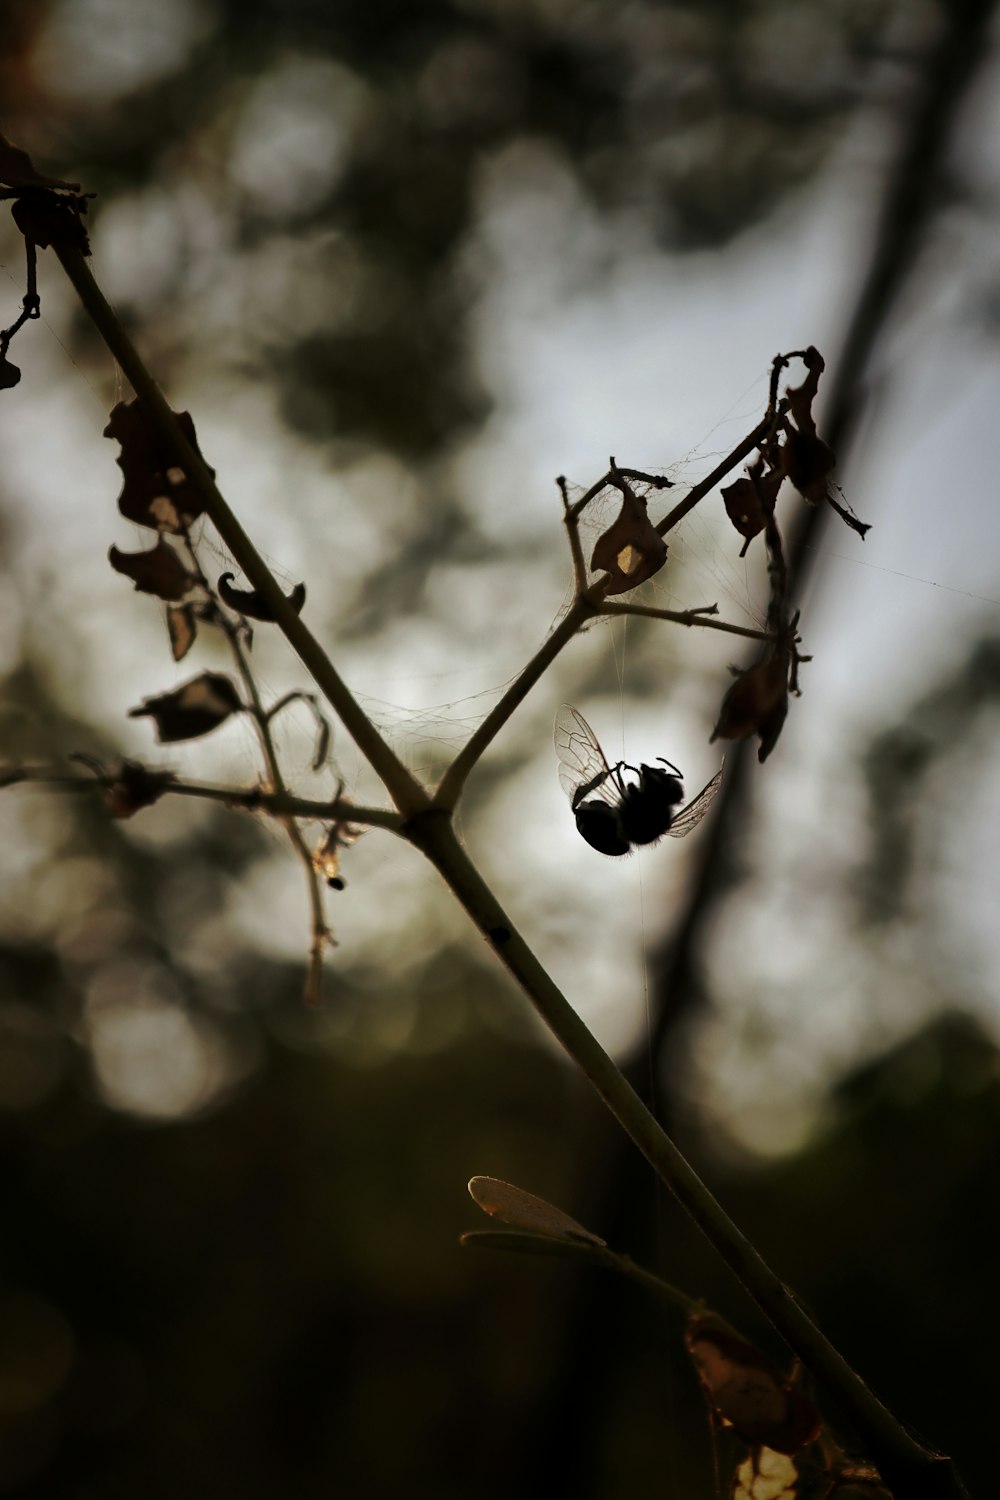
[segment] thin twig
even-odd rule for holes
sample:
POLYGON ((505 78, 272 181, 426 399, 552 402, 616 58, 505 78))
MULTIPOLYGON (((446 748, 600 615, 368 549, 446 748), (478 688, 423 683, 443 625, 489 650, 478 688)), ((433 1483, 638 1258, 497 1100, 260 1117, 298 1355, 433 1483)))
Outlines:
POLYGON ((717 610, 717 605, 682 611, 675 611, 625 602, 605 601, 600 605, 600 613, 606 615, 634 615, 665 620, 685 626, 699 626, 765 642, 775 642, 778 638, 774 633, 738 625, 711 617, 711 611, 717 610))
POLYGON ((600 605, 591 596, 593 590, 578 596, 565 615, 452 761, 442 778, 433 800, 434 808, 450 811, 455 807, 469 773, 490 744, 553 661, 586 622, 600 612, 600 605))
MULTIPOLYGON (((289 817, 326 822, 347 822, 380 828, 392 832, 400 833, 402 821, 400 814, 393 810, 356 805, 339 799, 328 801, 304 798, 287 792, 278 792, 261 787, 248 788, 172 779, 161 788, 160 796, 177 795, 216 802, 231 810, 252 813, 262 813, 278 819, 289 817)), ((0 790, 17 785, 36 784, 58 792, 90 794, 111 788, 119 778, 115 771, 102 771, 86 776, 60 772, 46 766, 0 766, 0 790)))
POLYGON ((578 521, 579 512, 570 504, 567 489, 567 482, 564 476, 558 476, 556 482, 560 492, 564 509, 564 521, 573 565, 575 589, 578 596, 587 589, 587 573, 580 540, 578 521))
MULTIPOLYGON (((185 531, 182 540, 196 575, 215 607, 215 617, 224 632, 246 693, 271 785, 276 793, 287 796, 287 790, 272 730, 273 711, 265 710, 249 659, 242 631, 222 608, 206 575, 189 533, 185 531)), ((320 1002, 323 958, 327 945, 337 946, 326 917, 319 874, 315 866, 312 853, 295 816, 286 814, 278 816, 305 874, 311 917, 311 934, 305 993, 306 1003, 314 1009, 320 1002)))
MULTIPOLYGON (((767 415, 748 436, 718 464, 713 471, 691 489, 685 497, 654 528, 663 536, 675 528, 684 517, 739 463, 757 448, 767 436, 772 427, 773 415, 767 415)), ((782 400, 777 409, 777 414, 783 414, 787 407, 787 400, 782 400)))

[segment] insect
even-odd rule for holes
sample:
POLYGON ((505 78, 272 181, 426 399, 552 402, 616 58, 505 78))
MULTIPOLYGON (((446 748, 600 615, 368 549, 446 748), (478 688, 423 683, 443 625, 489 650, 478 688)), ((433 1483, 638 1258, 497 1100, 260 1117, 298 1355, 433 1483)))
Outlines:
POLYGON ((703 818, 721 785, 722 767, 693 800, 679 809, 683 796, 682 775, 676 766, 659 756, 663 768, 642 763, 638 768, 622 761, 610 766, 594 733, 582 715, 569 704, 563 704, 555 718, 554 735, 561 784, 569 797, 580 835, 602 854, 618 857, 629 853, 633 846, 653 844, 666 834, 677 839, 690 833, 703 818), (624 773, 631 772, 638 780, 627 780, 624 773))

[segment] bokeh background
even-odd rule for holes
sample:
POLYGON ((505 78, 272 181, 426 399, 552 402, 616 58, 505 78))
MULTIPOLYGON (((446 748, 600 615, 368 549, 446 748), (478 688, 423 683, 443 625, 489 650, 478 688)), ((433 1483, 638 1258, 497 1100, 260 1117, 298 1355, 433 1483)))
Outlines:
MULTIPOLYGON (((556 780, 550 722, 561 700, 579 704, 614 758, 670 757, 696 791, 719 764, 708 737, 739 641, 637 620, 594 627, 568 649, 479 765, 461 809, 465 841, 528 938, 760 1248, 899 1414, 956 1457, 971 1489, 990 1493, 998 1168, 997 718, 1000 695, 1000 533, 995 512, 1000 124, 994 7, 983 0, 715 0, 699 4, 577 0, 8 0, 0 15, 1 128, 45 170, 92 190, 93 269, 176 407, 190 410, 223 488, 282 580, 308 580, 308 617, 366 707, 415 772, 433 779, 540 642, 571 596, 555 475, 587 487, 616 458, 691 485, 757 423, 775 353, 816 343, 827 357, 822 425, 839 452, 838 479, 869 537, 783 496, 811 665, 768 765, 730 754, 722 811, 691 840, 612 863, 581 843, 556 780)), ((6 1204, 0 1258, 0 1492, 34 1497, 203 1496, 713 1496, 733 1455, 711 1432, 675 1323, 609 1281, 560 1266, 462 1252, 457 1235, 477 1222, 464 1182, 489 1172, 547 1196, 784 1355, 759 1317, 547 1039, 414 851, 372 830, 346 856, 322 1011, 301 1005, 308 913, 300 869, 267 825, 175 799, 114 825, 97 802, 19 786, 0 796, 0 1139, 6 1204)), ((123 385, 50 256, 41 258, 42 314, 10 346, 22 382, 4 395, 0 481, 0 754, 65 770, 69 754, 132 755, 197 776, 254 784, 258 765, 246 725, 162 752, 128 708, 224 658, 210 642, 174 667, 160 609, 107 567, 107 547, 145 544, 117 512, 116 448, 100 434, 123 385)), ((645 599, 673 608, 718 602, 723 618, 754 625, 767 599, 758 556, 742 560, 716 491, 684 524, 645 599)), ((284 764, 304 793, 379 797, 347 736, 335 730, 332 765, 313 774, 310 716, 283 718, 284 764)), ((267 693, 307 685, 294 658, 261 628, 254 656, 267 693)), ((0 231, 6 327, 24 291, 21 243, 8 222, 0 231)))

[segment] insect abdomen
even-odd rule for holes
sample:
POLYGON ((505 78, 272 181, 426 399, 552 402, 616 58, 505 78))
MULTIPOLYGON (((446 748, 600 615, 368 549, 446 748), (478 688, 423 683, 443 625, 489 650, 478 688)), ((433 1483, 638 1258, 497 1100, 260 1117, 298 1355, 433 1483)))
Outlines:
POLYGON ((575 809, 576 824, 580 834, 590 845, 603 854, 616 857, 628 854, 630 845, 619 828, 619 813, 608 804, 598 801, 584 802, 575 809))

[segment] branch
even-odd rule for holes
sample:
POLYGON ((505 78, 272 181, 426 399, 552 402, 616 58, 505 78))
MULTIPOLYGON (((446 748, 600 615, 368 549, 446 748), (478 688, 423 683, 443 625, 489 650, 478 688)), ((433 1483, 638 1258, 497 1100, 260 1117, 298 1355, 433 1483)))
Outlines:
POLYGON ((605 602, 600 605, 600 613, 607 615, 633 615, 666 620, 689 627, 695 625, 765 642, 774 642, 779 639, 774 633, 742 626, 709 617, 718 609, 717 605, 708 606, 679 612, 660 608, 629 603, 605 602))
MULTIPOLYGON (((355 805, 337 798, 330 801, 303 798, 286 792, 278 792, 259 787, 247 788, 171 779, 162 787, 161 795, 175 794, 219 803, 232 810, 253 813, 261 812, 278 819, 290 817, 327 822, 347 822, 381 828, 399 834, 402 824, 401 815, 393 810, 355 805)), ((83 776, 59 772, 45 766, 0 766, 0 789, 21 784, 34 784, 69 793, 91 793, 96 790, 107 791, 117 780, 116 772, 95 771, 93 775, 83 776)))
POLYGON ((450 811, 455 807, 469 773, 490 744, 553 661, 586 622, 600 612, 600 607, 594 598, 596 588, 578 596, 563 619, 544 642, 456 756, 444 774, 433 800, 434 809, 450 811))
POLYGON ((675 528, 684 517, 738 464, 756 450, 769 434, 775 420, 787 410, 787 400, 782 399, 774 414, 769 412, 747 437, 719 463, 712 472, 692 488, 685 497, 654 528, 662 535, 675 528))

